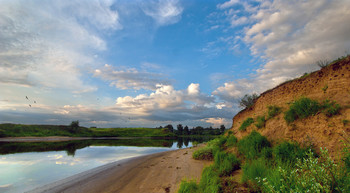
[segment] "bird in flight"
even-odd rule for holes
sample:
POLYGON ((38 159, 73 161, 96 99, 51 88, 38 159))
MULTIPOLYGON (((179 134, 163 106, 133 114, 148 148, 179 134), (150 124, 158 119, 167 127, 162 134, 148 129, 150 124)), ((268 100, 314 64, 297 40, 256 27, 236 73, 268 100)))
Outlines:
POLYGON ((26 96, 26 99, 28 99, 28 96, 26 96))

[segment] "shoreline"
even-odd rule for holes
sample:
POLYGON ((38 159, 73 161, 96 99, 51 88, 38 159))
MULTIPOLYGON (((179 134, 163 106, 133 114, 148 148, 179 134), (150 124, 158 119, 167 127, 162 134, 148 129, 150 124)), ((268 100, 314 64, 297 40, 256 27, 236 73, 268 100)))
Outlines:
POLYGON ((206 161, 200 161, 192 159, 192 152, 197 148, 183 148, 185 149, 180 149, 136 157, 121 160, 100 166, 72 176, 54 182, 34 189, 27 193, 58 192, 119 192, 123 193, 134 192, 153 192, 157 193, 172 192, 176 192, 182 179, 193 179, 199 181, 203 168, 212 162, 206 161))

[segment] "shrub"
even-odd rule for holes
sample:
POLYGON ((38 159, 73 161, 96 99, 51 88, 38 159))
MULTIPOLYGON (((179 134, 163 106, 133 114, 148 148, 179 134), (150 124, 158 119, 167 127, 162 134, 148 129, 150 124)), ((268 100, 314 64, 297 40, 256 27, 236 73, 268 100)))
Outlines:
POLYGON ((329 61, 325 59, 326 60, 320 60, 315 63, 321 68, 323 68, 329 65, 331 63, 329 61))
POLYGON ((211 146, 215 147, 214 146, 220 149, 222 149, 224 145, 226 142, 227 138, 222 136, 219 137, 209 141, 207 144, 207 146, 211 146))
POLYGON ((254 119, 252 118, 247 118, 241 125, 239 128, 240 131, 245 131, 247 127, 251 125, 253 122, 254 124, 254 119))
POLYGON ((329 156, 327 150, 321 150, 321 155, 319 158, 315 157, 311 150, 307 154, 307 158, 303 160, 297 159, 295 167, 291 168, 277 167, 275 170, 275 176, 280 176, 277 178, 272 179, 269 175, 265 178, 259 178, 259 183, 263 188, 265 192, 350 192, 350 176, 341 166, 336 164, 329 156))
POLYGON ((295 163, 297 159, 301 159, 305 157, 307 152, 307 150, 305 149, 300 148, 300 147, 298 144, 285 141, 278 145, 273 148, 273 155, 276 161, 278 161, 282 163, 289 163, 293 164, 295 163))
POLYGON ((256 120, 256 122, 255 126, 260 129, 261 128, 265 126, 265 121, 266 123, 265 116, 258 116, 256 120))
POLYGON ((220 190, 221 189, 220 178, 218 174, 213 165, 212 165, 205 168, 204 169, 202 173, 201 178, 199 185, 200 191, 202 193, 218 193, 220 190))
POLYGON ((293 102, 288 111, 286 112, 284 117, 288 124, 289 123, 290 123, 297 119, 302 119, 315 114, 321 109, 321 106, 317 101, 304 97, 301 98, 293 102))
POLYGON ((259 133, 255 131, 252 131, 249 135, 241 139, 238 143, 238 151, 239 153, 244 155, 247 159, 253 159, 259 157, 260 157, 261 154, 260 154, 263 149, 271 146, 269 141, 268 141, 266 137, 263 136, 259 133))
POLYGON ((236 146, 238 140, 237 139, 234 135, 230 135, 227 137, 226 144, 225 143, 226 147, 232 147, 236 146))
POLYGON ((181 182, 180 187, 178 191, 178 193, 194 193, 198 192, 198 186, 194 180, 188 181, 184 181, 186 180, 182 181, 181 182))
POLYGON ((255 103, 255 101, 258 97, 258 95, 254 93, 251 95, 247 94, 241 99, 239 105, 240 103, 240 107, 244 108, 242 109, 249 108, 255 103))
POLYGON ((193 152, 192 157, 197 160, 207 160, 212 161, 214 158, 215 153, 219 150, 218 147, 214 146, 206 146, 204 147, 199 149, 193 152))
POLYGON ((230 174, 235 170, 239 169, 239 161, 235 155, 230 153, 227 153, 223 151, 222 151, 215 153, 214 166, 217 170, 219 175, 222 176, 226 176, 230 174))
POLYGON ((335 104, 337 103, 335 101, 325 100, 322 104, 322 108, 324 109, 323 111, 327 117, 331 117, 335 115, 339 114, 340 108, 341 108, 339 104, 335 104))
POLYGON ((268 106, 268 115, 267 119, 270 119, 274 117, 280 113, 281 112, 281 108, 277 106, 268 106))

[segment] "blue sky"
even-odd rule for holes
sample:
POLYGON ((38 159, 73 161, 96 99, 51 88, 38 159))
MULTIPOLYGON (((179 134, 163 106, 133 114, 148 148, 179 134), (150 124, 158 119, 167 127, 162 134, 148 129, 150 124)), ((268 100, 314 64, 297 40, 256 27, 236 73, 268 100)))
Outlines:
POLYGON ((160 0, 134 1, 118 0, 71 1, 5 0, 0 2, 0 122, 35 124, 68 124, 73 120, 79 120, 83 126, 114 127, 132 127, 137 126, 152 127, 169 124, 182 124, 192 126, 231 126, 231 119, 240 110, 236 102, 245 94, 260 93, 285 81, 318 69, 314 62, 325 59, 330 60, 349 53, 350 45, 350 25, 346 25, 350 20, 350 1, 338 0, 321 0, 301 1, 273 0, 269 1, 255 0, 242 1, 238 0, 160 0))

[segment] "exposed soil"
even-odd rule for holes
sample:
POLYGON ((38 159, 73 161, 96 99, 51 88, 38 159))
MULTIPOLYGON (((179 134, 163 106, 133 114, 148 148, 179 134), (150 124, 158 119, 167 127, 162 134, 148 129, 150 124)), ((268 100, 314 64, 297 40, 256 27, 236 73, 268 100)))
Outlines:
POLYGON ((342 141, 350 140, 350 123, 344 124, 344 120, 350 120, 350 57, 347 57, 345 60, 335 63, 320 70, 312 73, 305 77, 293 80, 280 85, 275 88, 262 93, 251 108, 243 110, 234 117, 231 129, 239 139, 249 134, 252 130, 256 130, 266 137, 274 143, 283 140, 289 140, 296 141, 302 144, 312 144, 317 150, 321 147, 325 147, 329 150, 331 155, 336 157, 339 153, 343 146, 342 141), (293 123, 288 125, 284 119, 284 112, 277 116, 267 121, 265 127, 258 130, 254 124, 248 127, 246 131, 239 131, 238 129, 245 119, 250 117, 255 118, 262 115, 267 115, 267 106, 274 105, 281 107, 285 112, 289 108, 289 104, 302 96, 310 98, 321 102, 328 99, 341 105, 341 109, 340 114, 330 118, 321 113, 311 117, 294 121, 293 123))

